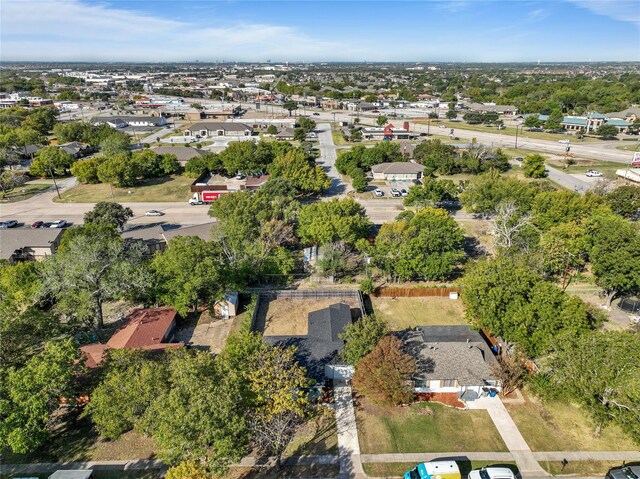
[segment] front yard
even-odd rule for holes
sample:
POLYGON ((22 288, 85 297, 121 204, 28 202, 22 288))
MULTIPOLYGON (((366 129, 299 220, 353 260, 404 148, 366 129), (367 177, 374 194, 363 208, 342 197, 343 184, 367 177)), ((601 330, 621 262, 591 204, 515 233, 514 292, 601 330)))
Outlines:
POLYGON ((32 183, 28 183, 22 186, 14 188, 4 194, 0 193, 0 203, 11 203, 25 200, 35 195, 43 192, 51 188, 53 184, 32 183))
POLYGON ((415 297, 381 298, 371 297, 375 315, 386 322, 391 330, 401 330, 418 326, 445 325, 463 325, 468 324, 464 318, 464 308, 461 300, 452 300, 448 298, 436 297, 415 297))
POLYGON ((84 184, 76 186, 62 193, 59 201, 56 197, 54 201, 73 203, 93 203, 101 201, 132 202, 187 202, 190 197, 190 186, 194 179, 178 175, 168 177, 145 180, 139 186, 124 188, 112 187, 108 184, 84 184))
POLYGON ((580 407, 557 401, 550 401, 543 403, 534 398, 525 394, 525 404, 505 404, 510 414, 527 443, 533 451, 624 451, 637 450, 637 446, 616 426, 612 425, 603 428, 600 437, 594 437, 593 433, 595 428, 593 424, 580 407))
POLYGON ((444 452, 503 452, 507 450, 488 413, 483 410, 459 410, 435 403, 420 403, 409 406, 384 409, 378 408, 363 400, 363 404, 356 409, 361 454, 444 452))

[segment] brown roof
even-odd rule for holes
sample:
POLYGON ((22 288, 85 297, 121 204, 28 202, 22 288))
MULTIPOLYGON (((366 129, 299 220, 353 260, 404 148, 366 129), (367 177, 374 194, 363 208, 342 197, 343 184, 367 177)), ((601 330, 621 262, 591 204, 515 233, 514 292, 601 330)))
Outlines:
POLYGON ((245 186, 250 187, 260 186, 267 182, 269 178, 269 175, 262 175, 258 177, 256 177, 252 176, 248 177, 246 181, 245 186))
POLYGON ((145 309, 139 308, 132 311, 129 315, 125 323, 109 340, 106 344, 95 343, 83 346, 79 349, 84 353, 86 367, 94 368, 101 363, 107 349, 139 349, 152 350, 182 347, 183 343, 162 343, 163 340, 173 324, 177 311, 169 307, 161 307, 159 308, 145 309))
POLYGON ((170 327, 171 327, 177 313, 175 309, 167 307, 147 309, 136 309, 129 314, 128 320, 125 325, 118 330, 110 339, 107 343, 111 348, 139 348, 161 343, 170 327))

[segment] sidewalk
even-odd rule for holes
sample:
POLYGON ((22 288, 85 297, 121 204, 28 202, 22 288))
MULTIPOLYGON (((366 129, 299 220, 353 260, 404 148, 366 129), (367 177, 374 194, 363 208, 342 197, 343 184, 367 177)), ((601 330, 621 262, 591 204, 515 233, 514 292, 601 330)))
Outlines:
POLYGON ((483 397, 467 403, 469 409, 483 409, 488 412, 504 442, 515 460, 518 467, 523 478, 550 476, 538 463, 534 455, 526 442, 500 399, 497 397, 483 397))
POLYGON ((355 414, 352 397, 352 390, 350 386, 336 384, 334 388, 335 406, 340 464, 340 478, 365 478, 365 476, 360 457, 360 451, 355 414))

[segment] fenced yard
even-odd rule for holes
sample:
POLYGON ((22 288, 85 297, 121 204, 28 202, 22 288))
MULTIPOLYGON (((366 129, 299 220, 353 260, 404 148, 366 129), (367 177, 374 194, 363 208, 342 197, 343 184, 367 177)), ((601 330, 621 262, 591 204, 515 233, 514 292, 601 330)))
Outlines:
POLYGON ((371 300, 375 315, 385 321, 391 330, 401 330, 421 326, 444 325, 463 325, 468 324, 464 317, 464 308, 461 299, 452 300, 447 297, 372 297, 371 300))

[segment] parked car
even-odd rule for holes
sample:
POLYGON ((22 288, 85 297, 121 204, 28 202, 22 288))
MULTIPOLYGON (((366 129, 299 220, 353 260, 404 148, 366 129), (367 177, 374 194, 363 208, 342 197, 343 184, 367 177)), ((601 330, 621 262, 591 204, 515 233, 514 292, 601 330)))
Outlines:
POLYGON ((0 229, 6 229, 15 227, 19 223, 15 220, 8 220, 6 221, 0 222, 0 229))
POLYGON ((447 127, 444 125, 440 125, 439 128, 444 129, 447 127))
POLYGON ((602 173, 596 170, 589 170, 584 174, 588 177, 602 177, 603 175, 602 173))
POLYGON ((57 220, 52 222, 51 223, 49 227, 50 228, 63 228, 68 225, 66 220, 57 220))
POLYGON ((238 173, 235 177, 236 180, 241 180, 245 178, 246 176, 244 174, 240 173, 238 173))
POLYGON ((320 116, 320 113, 316 112, 314 112, 313 115, 316 116, 320 116))
POLYGON ((402 197, 404 197, 408 196, 408 191, 405 189, 401 189, 400 192, 402 197))
POLYGON ((559 142, 557 143, 565 144, 569 144, 570 142, 570 140, 568 139, 562 139, 557 141, 559 142))
POLYGON ((514 161, 520 162, 524 161, 524 158, 522 157, 516 157, 515 159, 514 157, 514 161))
POLYGON ((412 182, 416 185, 422 185, 422 181, 418 179, 413 179, 412 182))
POLYGON ((416 467, 408 471, 404 475, 404 479, 430 479, 434 478, 445 479, 461 479, 461 474, 458 466, 455 461, 432 461, 418 464, 416 467))
POLYGON ((515 479, 515 475, 511 469, 504 467, 487 467, 479 469, 470 471, 468 475, 468 479, 515 479))
POLYGON ((145 212, 145 216, 163 216, 165 213, 161 211, 157 210, 149 210, 145 212))
POLYGON ((43 226, 44 222, 42 221, 35 221, 31 226, 32 230, 33 229, 41 228, 43 226))
POLYGON ((397 188, 391 188, 391 196, 400 196, 400 190, 397 188))
POLYGON ((528 131, 533 132, 544 132, 544 129, 542 128, 529 128, 528 131))
POLYGON ((374 195, 377 197, 380 197, 384 196, 384 192, 378 188, 377 187, 374 191, 374 195))
POLYGON ((627 479, 640 478, 640 465, 630 465, 626 466, 623 466, 610 469, 605 478, 606 479, 627 479))

